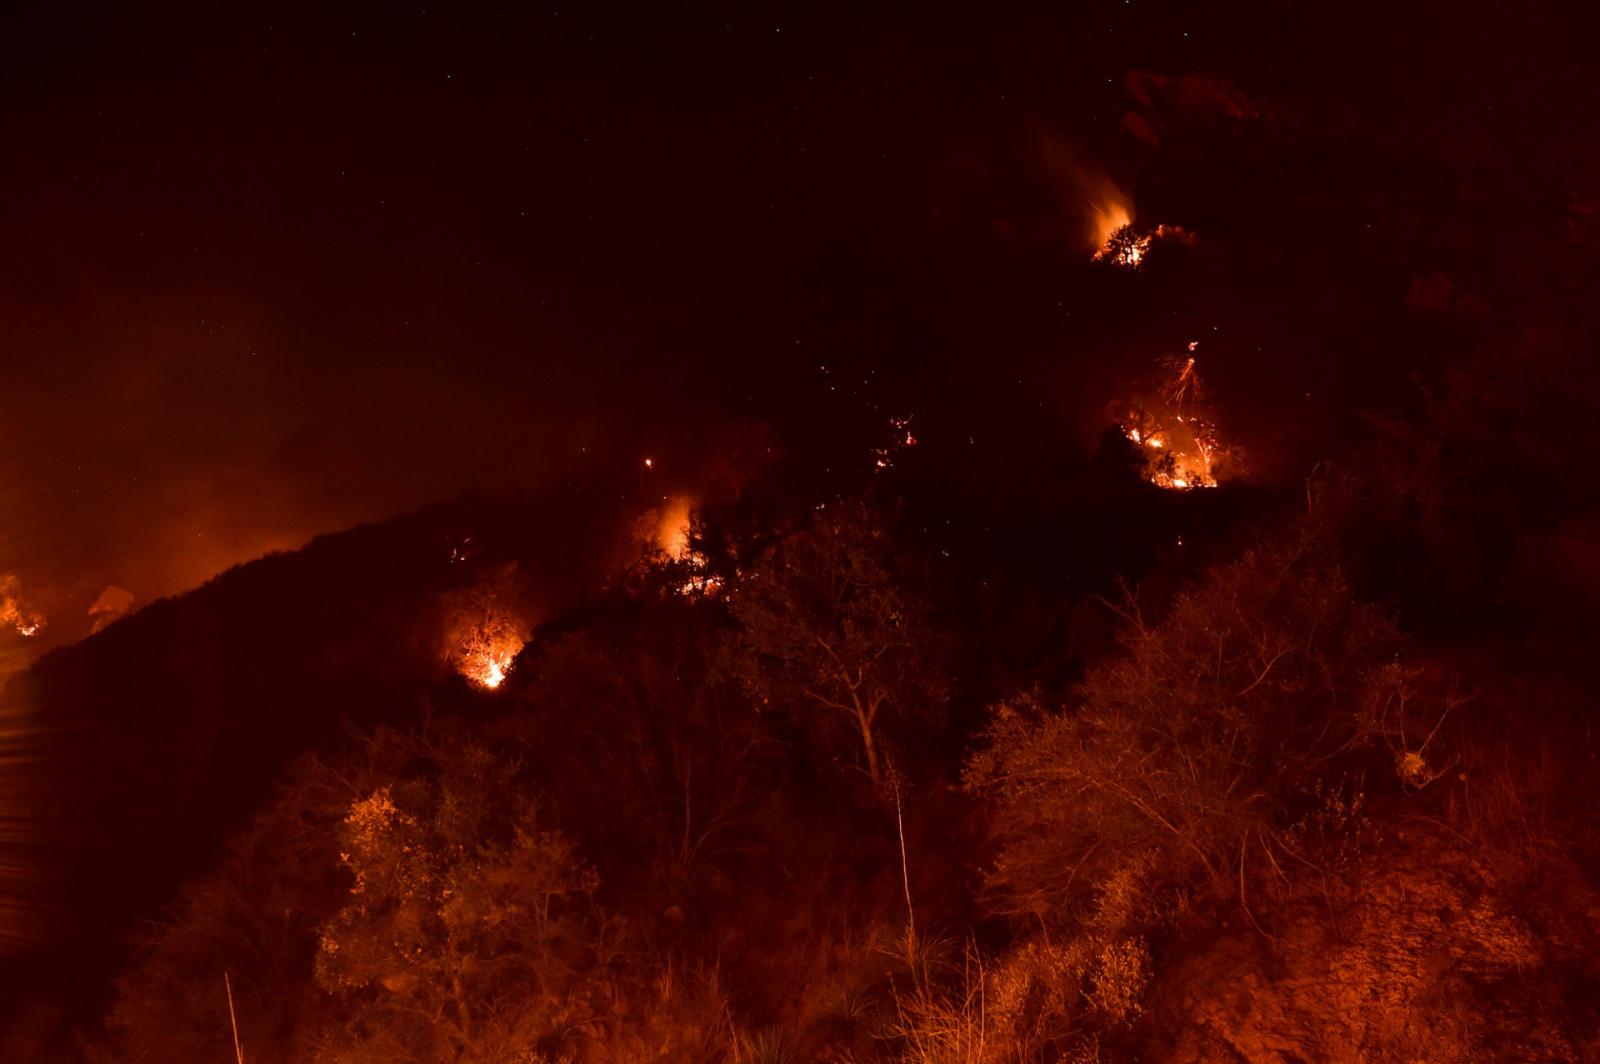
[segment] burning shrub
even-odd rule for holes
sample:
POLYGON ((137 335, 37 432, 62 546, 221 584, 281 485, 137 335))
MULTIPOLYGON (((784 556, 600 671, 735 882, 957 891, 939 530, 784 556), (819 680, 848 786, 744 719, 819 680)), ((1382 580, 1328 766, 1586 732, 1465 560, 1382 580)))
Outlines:
POLYGON ((1216 487, 1221 470, 1232 455, 1222 441, 1216 425, 1201 412, 1201 381, 1193 353, 1198 343, 1190 342, 1186 356, 1163 361, 1167 376, 1154 400, 1131 403, 1121 424, 1124 436, 1138 448, 1145 465, 1144 479, 1159 487, 1177 489, 1216 487))
POLYGON ((480 688, 493 689, 503 684, 516 657, 526 643, 529 633, 528 627, 513 603, 509 588, 513 570, 508 568, 492 577, 446 595, 444 606, 445 655, 461 675, 480 688))

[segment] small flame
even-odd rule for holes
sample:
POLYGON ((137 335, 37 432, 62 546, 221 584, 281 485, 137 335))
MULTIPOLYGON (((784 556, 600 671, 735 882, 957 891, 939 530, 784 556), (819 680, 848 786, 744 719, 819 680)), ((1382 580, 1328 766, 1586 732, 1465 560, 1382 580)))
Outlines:
POLYGON ((889 419, 890 437, 888 445, 873 448, 874 469, 881 472, 893 467, 895 458, 898 453, 917 446, 919 441, 910 428, 913 419, 911 415, 894 416, 889 419))
POLYGON ((489 640, 482 645, 469 650, 460 658, 457 671, 476 686, 492 690, 501 686, 507 678, 512 668, 516 656, 523 646, 523 640, 519 637, 503 637, 489 640))
POLYGON ((1103 248, 1108 245, 1116 233, 1131 226, 1133 222, 1132 208, 1113 192, 1106 190, 1101 199, 1090 201, 1094 247, 1103 248))

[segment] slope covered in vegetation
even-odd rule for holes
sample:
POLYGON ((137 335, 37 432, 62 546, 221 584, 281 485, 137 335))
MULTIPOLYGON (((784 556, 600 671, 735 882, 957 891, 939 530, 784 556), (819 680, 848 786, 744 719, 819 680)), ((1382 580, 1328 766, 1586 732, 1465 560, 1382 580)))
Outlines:
MULTIPOLYGON (((1597 611, 1592 552, 1576 535, 1592 516, 1592 485, 1547 438, 1497 410, 1569 403, 1573 391, 1534 354, 1468 374, 1354 464, 1317 476, 1293 503, 1237 495, 1207 522, 1179 508, 1151 521, 1153 488, 1134 479, 1093 495, 1100 515, 1130 515, 1142 583, 1117 589, 1115 568, 1063 559, 1080 583, 1038 578, 1035 555, 951 551, 962 529, 925 519, 938 502, 877 491, 804 510, 759 493, 699 512, 690 546, 673 557, 646 546, 536 610, 520 572, 550 549, 503 510, 451 513, 493 546, 428 580, 368 575, 360 586, 295 593, 296 582, 350 569, 337 540, 247 569, 105 632, 71 654, 105 656, 88 675, 139 679, 129 709, 166 699, 173 715, 140 717, 152 742, 182 741, 215 689, 239 703, 238 743, 275 745, 250 763, 259 782, 301 752, 269 792, 175 776, 122 816, 127 846, 152 844, 158 823, 228 833, 217 854, 134 939, 103 1016, 67 1025, 40 1009, 18 1011, 9 1037, 16 1052, 103 1060, 226 1059, 237 1033, 250 1058, 343 1061, 551 1061, 1582 1060, 1600 1050, 1600 900, 1591 807, 1596 783, 1585 639, 1597 611), (533 623, 503 685, 473 688, 448 672, 451 588, 498 581, 533 623), (222 662, 169 633, 260 580, 257 606, 306 618, 244 641, 236 614, 214 614, 233 656, 222 662), (174 821, 170 803, 231 792, 232 804, 174 821), (314 664, 283 659, 284 633, 313 631, 314 664), (194 659, 117 657, 123 646, 188 646, 194 659), (1185 552, 1166 546, 1175 521, 1191 534, 1185 552)), ((30 680, 47 694, 67 682, 67 654, 42 663, 30 680)), ((431 543, 437 512, 383 534, 431 543)), ((72 868, 106 875, 127 852, 109 850, 72 868)), ((1069 522, 1038 522, 1037 537, 1068 536, 1069 522)), ((154 880, 128 911, 153 915, 154 880)))

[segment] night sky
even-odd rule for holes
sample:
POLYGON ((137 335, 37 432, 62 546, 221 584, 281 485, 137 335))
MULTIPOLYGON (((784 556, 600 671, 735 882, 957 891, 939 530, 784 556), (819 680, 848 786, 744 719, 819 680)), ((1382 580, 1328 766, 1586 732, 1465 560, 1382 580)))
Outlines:
POLYGON ((688 477, 724 433, 762 425, 782 447, 803 448, 853 420, 915 412, 949 454, 976 447, 975 469, 1090 447, 1118 387, 1198 338, 1219 408, 1261 477, 1298 477, 1394 385, 1459 347, 1452 332, 1405 308, 1418 280, 1437 273, 1482 313, 1557 297, 1529 251, 1593 221, 1597 174, 1581 23, 1535 4, 1480 17, 1452 4, 1407 13, 1275 4, 1216 9, 1120 0, 1072 5, 691 5, 599 9, 312 5, 293 10, 156 4, 110 12, 53 4, 7 18, 0 47, 0 235, 0 567, 52 621, 39 646, 84 635, 89 604, 112 583, 149 602, 272 549, 473 489, 516 490, 630 465, 651 454, 688 477), (1194 253, 1132 286, 1089 265, 1089 199, 1109 185, 1148 223, 1182 224, 1201 239, 1194 253))

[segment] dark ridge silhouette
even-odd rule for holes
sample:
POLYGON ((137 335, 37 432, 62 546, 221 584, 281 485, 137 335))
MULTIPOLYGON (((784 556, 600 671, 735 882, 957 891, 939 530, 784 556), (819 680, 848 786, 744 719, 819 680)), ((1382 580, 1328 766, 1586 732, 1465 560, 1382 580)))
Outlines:
POLYGON ((227 571, 192 592, 161 600, 75 645, 57 648, 6 686, 4 711, 28 723, 27 754, 13 785, 25 798, 30 841, 9 857, 37 875, 20 887, 37 920, 27 931, 37 949, 3 961, 6 987, 59 981, 84 989, 104 977, 135 917, 153 918, 181 880, 214 860, 218 840, 263 799, 272 780, 295 754, 327 744, 347 728, 401 721, 424 712, 435 691, 460 684, 443 653, 441 597, 496 566, 517 562, 529 616, 552 615, 598 585, 622 539, 624 505, 615 496, 567 488, 516 502, 472 497, 316 539, 300 550, 265 557, 227 571))

